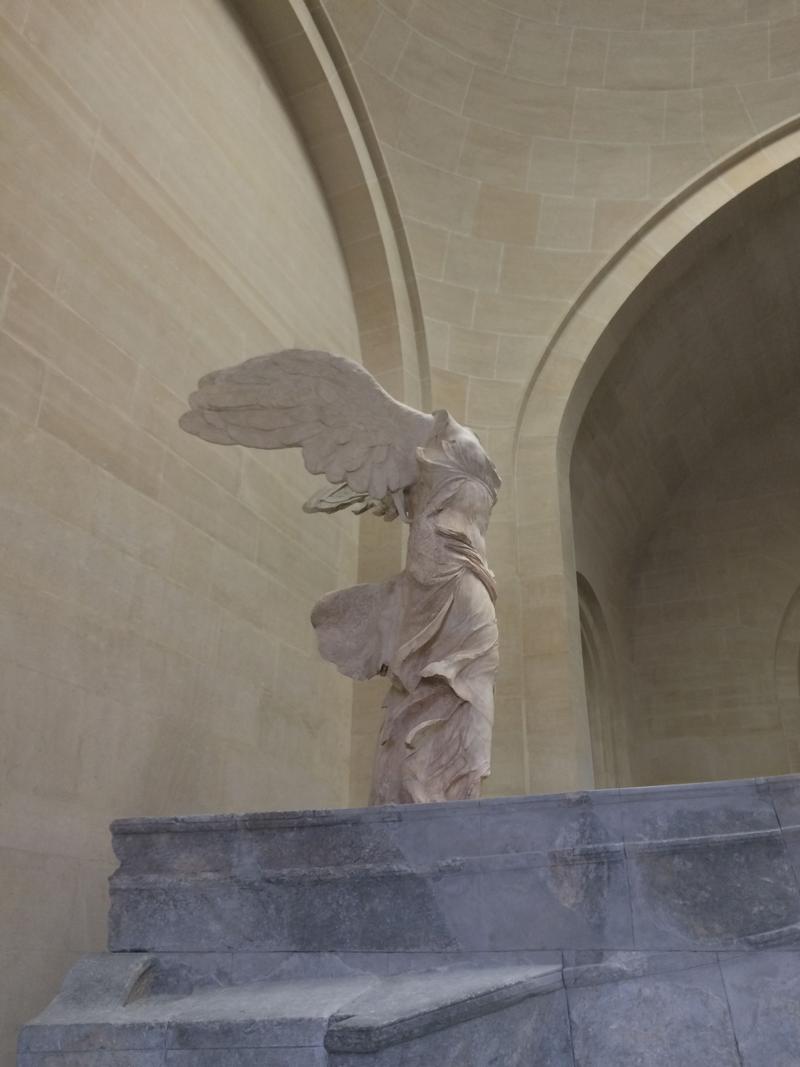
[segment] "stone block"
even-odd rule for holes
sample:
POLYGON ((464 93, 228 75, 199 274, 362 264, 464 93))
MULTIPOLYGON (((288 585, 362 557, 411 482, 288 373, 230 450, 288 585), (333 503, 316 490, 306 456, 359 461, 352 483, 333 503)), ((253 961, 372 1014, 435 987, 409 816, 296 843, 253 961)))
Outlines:
POLYGON ((422 973, 409 973, 389 978, 369 988, 360 996, 348 1002, 344 1014, 333 1016, 324 1042, 329 1052, 372 1053, 477 1018, 487 1016, 538 995, 562 988, 561 966, 501 966, 452 969, 442 968, 422 973))
POLYGON ((526 136, 534 135, 556 138, 565 138, 569 130, 574 100, 574 90, 566 85, 553 86, 540 84, 477 67, 470 83, 463 106, 463 114, 487 125, 493 125, 526 136))
POLYGON ((501 1064, 508 1067, 573 1067, 565 993, 561 990, 525 1001, 503 1010, 391 1046, 376 1053, 334 1052, 329 1054, 330 1067, 405 1067, 412 1064, 435 1064, 439 1067, 484 1067, 488 1064, 501 1064))
POLYGON ((486 855, 517 853, 545 852, 553 849, 562 850, 622 841, 621 807, 617 789, 536 798, 500 798, 480 802, 480 826, 481 852, 486 855))
POLYGON ((22 1030, 18 1045, 20 1052, 45 1056, 59 1053, 64 1055, 85 1056, 140 1053, 147 1053, 163 1049, 167 1040, 168 1027, 166 1021, 147 1019, 133 1022, 123 1017, 115 1017, 111 1014, 98 1013, 93 1005, 84 1010, 76 1010, 60 1020, 56 1017, 46 1015, 22 1030), (90 1021, 79 1021, 85 1018, 90 1021))
POLYGON ((530 153, 530 141, 522 135, 481 123, 471 122, 467 131, 458 167, 459 173, 506 188, 524 188, 527 177, 530 153))
POLYGON ((721 968, 743 1067, 792 1067, 797 1063, 800 1046, 800 951, 768 951, 739 956, 721 957, 721 968))
POLYGON ((134 1002, 149 991, 155 971, 155 958, 146 954, 131 953, 121 956, 94 954, 81 958, 66 975, 59 994, 39 1017, 20 1032, 19 1052, 79 1051, 86 1052, 101 1049, 118 1049, 133 1046, 140 1048, 159 1047, 159 1040, 163 1045, 163 1036, 153 1032, 131 1035, 131 1027, 124 1025, 116 1028, 104 1026, 103 1013, 134 1002), (83 1025, 80 1021, 86 1014, 99 1018, 101 1026, 83 1025))
POLYGON ((572 988, 568 994, 576 1067, 676 1067, 690 1064, 694 1067, 740 1067, 724 989, 718 967, 713 966, 610 983, 587 988, 572 988))
POLYGON ((413 32, 398 64, 393 78, 399 85, 434 103, 456 110, 461 109, 473 69, 469 62, 426 37, 413 32))
POLYGON ((800 878, 800 826, 782 830, 782 835, 785 845, 788 858, 799 880, 800 878))
POLYGON ((171 1003, 158 1004, 154 998, 152 1012, 167 1012, 169 1021, 165 1044, 166 1049, 232 1049, 258 1047, 262 1049, 322 1046, 330 1016, 368 989, 374 982, 373 976, 351 975, 332 978, 313 978, 203 989, 171 1003))
POLYGON ((564 952, 564 981, 567 988, 578 986, 592 986, 641 977, 652 974, 660 974, 688 970, 702 966, 712 966, 718 961, 716 952, 688 951, 645 952, 628 951, 578 950, 564 952))
MULTIPOLYGON (((248 981, 237 976, 236 967, 237 957, 232 953, 196 952, 181 953, 161 953, 157 956, 151 973, 150 990, 152 994, 183 995, 208 987, 222 987, 248 981)), ((272 966, 276 966, 285 954, 271 954, 272 966)), ((112 954, 116 957, 124 954, 112 954)))
POLYGON ((768 779, 766 783, 780 824, 783 828, 800 826, 800 780, 797 775, 789 775, 768 779))
POLYGON ((165 820, 155 820, 151 832, 135 833, 116 832, 116 824, 112 829, 115 855, 127 872, 146 871, 150 877, 180 871, 190 878, 193 873, 220 874, 232 872, 235 858, 236 836, 222 830, 218 832, 207 828, 196 833, 192 831, 192 823, 189 819, 181 833, 169 833, 169 823, 165 820))
POLYGON ((429 877, 395 864, 342 870, 319 868, 297 873, 278 873, 248 882, 221 880, 215 883, 177 879, 158 887, 119 881, 112 890, 109 943, 114 952, 156 947, 161 951, 190 951, 202 929, 203 944, 208 951, 245 950, 350 951, 482 948, 474 924, 477 917, 477 887, 458 872, 444 869, 429 877))
MULTIPOLYGON (((359 974, 330 957, 326 974, 304 979, 275 973, 268 981, 201 986, 184 994, 164 993, 162 986, 124 988, 118 982, 107 991, 97 988, 95 974, 102 969, 119 976, 123 957, 112 957, 73 969, 59 999, 21 1035, 19 1062, 26 1067, 51 1067, 52 1063, 145 1067, 154 1062, 184 1064, 266 1065, 270 1067, 311 1067, 328 1063, 323 1044, 334 1054, 353 1054, 363 1063, 394 1062, 413 1045, 425 1063, 446 1047, 470 1051, 465 1061, 448 1058, 447 1063, 478 1063, 483 1040, 496 1044, 504 1039, 512 1062, 530 1046, 529 1038, 548 1055, 540 1062, 561 1066, 563 1058, 550 1058, 551 1051, 568 1052, 566 1018, 560 960, 544 964, 508 962, 505 958, 484 966, 472 961, 383 977, 366 972, 359 974)), ((151 968, 145 957, 139 967, 151 968)))
POLYGON ((121 865, 112 882, 111 955, 88 957, 69 974, 59 997, 20 1036, 21 1067, 131 1067, 224 1065, 258 1067, 405 1067, 419 1063, 458 1067, 574 1067, 591 1067, 695 1067, 788 1067, 798 1043, 797 1001, 800 969, 800 894, 792 861, 800 872, 800 825, 793 825, 797 783, 787 778, 420 806, 123 821, 113 827, 121 865), (733 1025, 743 1054, 737 1061, 733 1025))
MULTIPOLYGON (((796 848, 791 830, 783 844, 768 783, 750 781, 606 791, 537 798, 508 798, 437 806, 136 821, 115 823, 115 843, 122 866, 112 880, 111 945, 116 950, 191 952, 200 928, 208 952, 432 952, 589 949, 623 950, 704 949, 774 941, 776 934, 800 920, 800 901, 790 862, 796 848), (715 885, 726 906, 716 907, 707 887, 715 885), (769 884, 756 872, 771 871, 769 884)), ((779 779, 783 808, 793 802, 793 782, 779 779)))
POLYGON ((779 830, 639 844, 627 844, 636 948, 652 949, 729 948, 743 943, 747 936, 790 926, 800 918, 800 894, 779 830))
POLYGON ((778 829, 778 822, 769 789, 753 779, 734 782, 723 782, 637 788, 624 790, 622 826, 625 840, 630 842, 663 840, 778 829))
POLYGON ((41 1053, 21 1053, 17 1059, 17 1067, 164 1067, 164 1051, 143 1051, 138 1049, 124 1050, 85 1052, 67 1052, 53 1051, 41 1053))
MULTIPOLYGON (((329 1061, 323 1048, 263 1049, 254 1049, 226 1049, 224 1053, 224 1067, 327 1067, 329 1061)), ((209 1049, 177 1050, 167 1051, 163 1063, 168 1067, 221 1067, 219 1048, 209 1049)))
POLYGON ((531 949, 633 947, 630 901, 624 859, 620 846, 597 846, 592 854, 560 862, 547 863, 530 856, 493 857, 484 861, 482 887, 488 948, 493 949, 531 949))

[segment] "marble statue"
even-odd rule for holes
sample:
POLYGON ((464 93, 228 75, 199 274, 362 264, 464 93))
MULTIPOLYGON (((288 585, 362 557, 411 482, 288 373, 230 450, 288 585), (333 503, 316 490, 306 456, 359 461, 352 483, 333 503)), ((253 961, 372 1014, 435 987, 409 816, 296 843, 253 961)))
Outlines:
POLYGON ((306 511, 333 512, 349 507, 358 514, 369 512, 410 523, 405 570, 388 580, 329 593, 315 605, 311 617, 322 655, 353 680, 387 674, 390 682, 374 765, 372 804, 411 803, 478 798, 481 780, 489 773, 498 636, 495 612, 496 584, 486 560, 485 535, 501 480, 474 432, 458 424, 444 409, 426 415, 394 400, 367 371, 351 360, 321 351, 288 350, 254 358, 203 377, 180 423, 183 429, 211 442, 270 449, 300 446, 308 471, 325 475, 334 488, 322 488, 303 506, 306 511))

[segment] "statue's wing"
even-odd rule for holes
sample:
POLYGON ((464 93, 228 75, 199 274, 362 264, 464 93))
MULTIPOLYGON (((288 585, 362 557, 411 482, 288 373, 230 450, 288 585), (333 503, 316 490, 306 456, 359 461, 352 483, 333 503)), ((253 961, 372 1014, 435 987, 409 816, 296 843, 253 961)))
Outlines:
POLYGON ((203 377, 189 400, 191 409, 179 420, 183 429, 212 442, 270 449, 301 446, 305 465, 312 474, 324 474, 333 485, 347 484, 358 496, 378 501, 413 484, 417 477, 416 449, 432 436, 435 416, 424 414, 394 400, 364 368, 348 359, 321 351, 287 350, 250 359, 237 366, 216 371, 203 377))

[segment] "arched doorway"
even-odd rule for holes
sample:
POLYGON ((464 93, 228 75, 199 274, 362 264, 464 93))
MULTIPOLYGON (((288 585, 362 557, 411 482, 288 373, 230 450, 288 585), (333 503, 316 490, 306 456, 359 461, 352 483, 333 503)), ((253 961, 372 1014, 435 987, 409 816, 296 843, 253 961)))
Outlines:
POLYGON ((740 224, 725 238, 702 249, 687 269, 677 274, 626 335, 592 395, 579 426, 572 453, 570 478, 576 567, 588 577, 612 623, 623 666, 620 674, 629 763, 635 785, 786 773, 791 769, 771 668, 776 633, 787 598, 800 582, 800 546, 795 532, 800 498, 796 491, 800 363, 795 356, 800 329, 800 197, 796 194, 741 206, 740 224))
MULTIPOLYGON (((675 493, 739 427, 751 430, 773 403, 792 403, 798 367, 790 341, 800 329, 796 319, 798 264, 795 258, 800 137, 787 128, 704 177, 658 214, 605 267, 569 313, 536 371, 518 421, 516 490, 522 502, 532 491, 547 509, 520 504, 520 561, 520 584, 528 601, 541 600, 547 613, 546 634, 533 610, 526 634, 526 701, 532 789, 565 788, 563 760, 551 774, 548 750, 571 760, 571 787, 591 785, 590 732, 582 665, 577 570, 585 574, 601 603, 621 662, 627 670, 636 637, 630 609, 630 562, 641 557, 675 493), (631 356, 627 369, 647 367, 646 390, 637 392, 618 357, 637 345, 640 359, 631 356), (620 429, 626 410, 640 411, 644 426, 639 440, 620 429), (607 423, 587 415, 597 392, 607 387, 607 423), (717 318, 711 330, 691 322, 699 307, 717 318), (576 440, 581 432, 592 445, 577 456, 584 472, 575 474, 576 440), (705 277, 679 294, 680 284, 705 268, 705 277), (688 381, 700 403, 682 403, 688 381), (525 574, 524 561, 535 560, 535 574, 525 574), (640 363, 648 351, 655 355, 651 363, 640 363), (725 280, 715 289, 714 275, 725 280), (617 477, 626 468, 635 475, 617 477)), ((649 697, 645 687, 634 688, 623 676, 619 701, 626 719, 649 697)), ((724 758, 709 770, 707 761, 681 767, 684 779, 727 775, 724 758)), ((679 734, 672 738, 675 757, 688 749, 679 734)), ((667 780, 660 769, 652 765, 644 780, 667 780)), ((775 773, 775 766, 760 766, 751 773, 775 773)), ((735 775, 751 772, 727 760, 735 775)), ((708 753, 720 747, 709 737, 708 753)), ((734 650, 736 634, 725 635, 734 650)))

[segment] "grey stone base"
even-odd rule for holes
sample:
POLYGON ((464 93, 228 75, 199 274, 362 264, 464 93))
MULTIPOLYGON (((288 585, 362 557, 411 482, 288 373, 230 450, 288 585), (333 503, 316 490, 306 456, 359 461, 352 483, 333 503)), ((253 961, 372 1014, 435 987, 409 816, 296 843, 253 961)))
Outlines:
POLYGON ((267 1065, 297 1067, 326 1064, 343 1066, 416 1062, 417 1054, 444 1067, 483 1063, 490 1047, 508 1064, 529 1064, 531 1048, 541 1049, 540 1063, 560 1067, 572 1063, 561 965, 474 962, 446 965, 427 971, 383 975, 349 966, 345 960, 308 959, 267 981, 223 986, 202 982, 186 993, 165 992, 174 961, 145 954, 109 954, 84 958, 70 973, 59 998, 20 1034, 19 1067, 128 1064, 267 1065), (307 970, 308 977, 297 977, 298 970, 307 970))
POLYGON ((114 826, 114 845, 121 864, 111 883, 110 953, 84 959, 68 975, 60 995, 20 1036, 19 1067, 367 1067, 800 1067, 800 777, 401 808, 125 821, 114 826))
POLYGON ((477 961, 387 977, 358 970, 356 960, 308 958, 303 966, 313 973, 330 972, 330 977, 274 977, 271 981, 224 988, 209 985, 181 995, 162 992, 160 973, 169 974, 176 961, 142 954, 118 954, 85 958, 70 973, 60 997, 21 1033, 18 1067, 368 1067, 710 1067, 796 1067, 800 1061, 800 949, 756 949, 748 952, 568 953, 566 967, 477 961))

